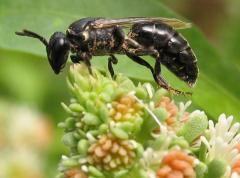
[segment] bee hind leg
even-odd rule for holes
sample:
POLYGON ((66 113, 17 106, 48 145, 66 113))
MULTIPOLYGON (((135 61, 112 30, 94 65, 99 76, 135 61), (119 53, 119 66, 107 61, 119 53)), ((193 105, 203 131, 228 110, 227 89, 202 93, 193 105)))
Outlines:
POLYGON ((160 74, 161 72, 160 58, 156 59, 156 62, 154 68, 146 61, 140 57, 134 54, 135 53, 127 52, 126 50, 126 55, 135 62, 148 68, 151 72, 156 83, 161 87, 167 90, 168 91, 175 93, 173 94, 182 95, 189 95, 193 94, 189 92, 185 92, 172 88, 160 74))
POLYGON ((128 57, 135 62, 146 67, 151 71, 152 75, 154 75, 154 70, 152 66, 146 61, 140 57, 132 53, 125 51, 127 52, 125 52, 128 57))
POLYGON ((182 95, 192 95, 192 93, 191 92, 187 92, 181 91, 170 86, 162 76, 160 75, 161 71, 161 65, 160 56, 156 57, 156 60, 154 68, 154 78, 158 85, 163 88, 169 91, 175 93, 173 94, 182 95))

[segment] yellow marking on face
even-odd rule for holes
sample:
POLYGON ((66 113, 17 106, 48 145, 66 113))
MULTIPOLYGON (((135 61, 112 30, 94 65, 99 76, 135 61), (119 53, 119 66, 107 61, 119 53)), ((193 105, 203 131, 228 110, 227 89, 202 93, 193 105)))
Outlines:
POLYGON ((89 32, 88 31, 84 31, 85 32, 82 32, 83 37, 84 35, 84 41, 88 40, 89 38, 89 32))

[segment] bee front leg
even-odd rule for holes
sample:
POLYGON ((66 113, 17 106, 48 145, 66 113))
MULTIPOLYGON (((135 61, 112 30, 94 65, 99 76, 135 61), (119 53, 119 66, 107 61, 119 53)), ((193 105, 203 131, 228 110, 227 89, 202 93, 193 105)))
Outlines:
POLYGON ((92 74, 91 63, 90 61, 92 56, 91 54, 84 52, 79 52, 74 55, 72 55, 70 56, 71 60, 73 63, 77 63, 84 62, 88 68, 90 74, 92 74))
POLYGON ((70 58, 73 63, 80 63, 78 62, 83 61, 83 59, 79 58, 75 53, 74 55, 70 55, 70 58))
POLYGON ((111 54, 109 58, 108 59, 108 69, 110 73, 112 78, 115 79, 116 78, 113 67, 113 66, 111 65, 116 64, 118 63, 118 59, 113 55, 111 54))

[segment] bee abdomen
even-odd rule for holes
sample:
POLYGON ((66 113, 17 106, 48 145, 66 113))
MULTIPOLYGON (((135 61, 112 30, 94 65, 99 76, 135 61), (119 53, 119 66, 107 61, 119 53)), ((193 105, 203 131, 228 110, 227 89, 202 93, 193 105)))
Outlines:
POLYGON ((150 23, 142 23, 136 24, 132 27, 131 32, 131 37, 143 46, 148 47, 152 47, 156 49, 159 53, 161 57, 161 63, 165 65, 169 70, 182 80, 189 84, 191 87, 195 83, 197 78, 198 74, 197 60, 194 54, 187 41, 174 29, 170 26, 166 24, 162 23, 154 23, 148 22, 150 23))
POLYGON ((179 78, 187 83, 189 84, 187 85, 193 86, 195 83, 198 76, 198 72, 197 61, 195 56, 192 51, 190 47, 188 47, 188 48, 180 52, 175 54, 167 53, 165 52, 161 53, 161 63, 164 65, 179 78))
POLYGON ((198 76, 198 73, 197 60, 191 48, 186 40, 177 32, 175 32, 175 33, 169 40, 167 44, 161 51, 161 62, 172 72, 178 77, 182 80, 189 84, 190 86, 194 85, 198 76))
POLYGON ((176 54, 181 52, 182 51, 183 51, 189 47, 189 46, 187 42, 180 34, 176 32, 169 40, 166 46, 165 47, 166 52, 173 54, 176 54))

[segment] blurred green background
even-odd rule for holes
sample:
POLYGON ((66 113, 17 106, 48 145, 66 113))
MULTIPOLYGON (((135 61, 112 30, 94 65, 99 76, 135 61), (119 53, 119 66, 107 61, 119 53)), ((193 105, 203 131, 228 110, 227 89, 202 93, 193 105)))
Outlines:
MULTIPOLYGON (((193 23, 193 29, 180 30, 187 39, 198 57, 200 71, 199 80, 194 88, 190 89, 169 72, 164 69, 163 74, 174 87, 184 90, 188 90, 194 93, 192 97, 176 97, 177 100, 193 100, 192 109, 203 109, 211 118, 216 119, 218 115, 224 112, 228 115, 232 114, 240 120, 240 52, 239 48, 240 36, 240 0, 234 0, 130 0, 56 0, 41 0, 37 1, 31 0, 0 0, 0 136, 0 154, 3 158, 0 162, 0 171, 0 178, 13 178, 17 177, 24 178, 46 178, 54 177, 57 171, 57 165, 61 155, 67 152, 61 142, 61 130, 56 127, 58 122, 65 118, 65 114, 60 105, 61 101, 68 102, 70 96, 65 81, 68 65, 60 75, 56 76, 51 69, 48 63, 44 47, 38 40, 17 37, 14 32, 25 28, 39 33, 48 38, 54 31, 65 31, 70 23, 77 19, 89 16, 99 16, 112 18, 134 16, 152 16, 175 17, 193 23), (40 143, 28 143, 33 138, 40 143)), ((151 75, 146 69, 131 62, 125 57, 119 55, 120 64, 116 66, 116 70, 125 74, 137 81, 146 81, 153 82, 151 75)), ((107 56, 93 59, 94 65, 99 68, 105 70, 107 66, 107 56)))

